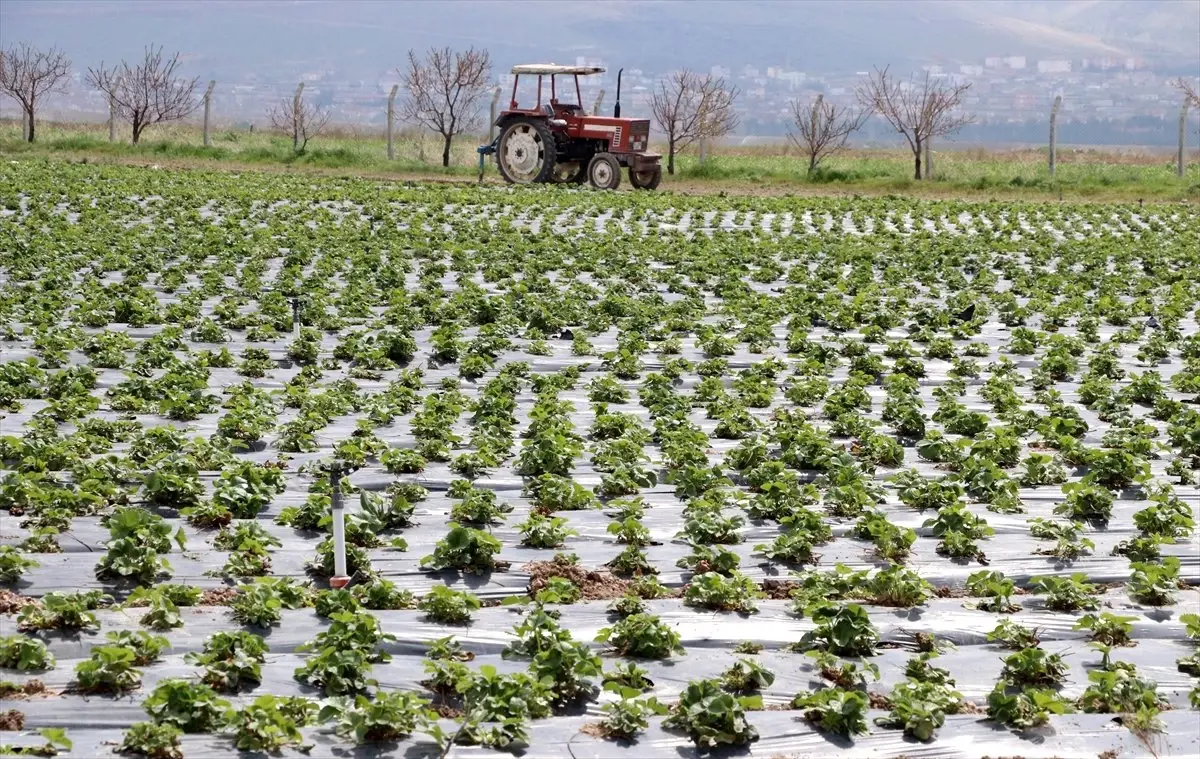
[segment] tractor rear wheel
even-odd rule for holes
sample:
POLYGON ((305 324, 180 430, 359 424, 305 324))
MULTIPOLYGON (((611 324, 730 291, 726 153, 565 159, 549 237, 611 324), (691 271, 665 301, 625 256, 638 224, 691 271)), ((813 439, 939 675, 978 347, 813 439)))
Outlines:
POLYGON ((555 183, 564 184, 581 184, 586 180, 587 163, 583 161, 570 161, 556 164, 553 178, 555 183))
POLYGON ((556 145, 554 138, 544 120, 523 118, 510 121, 503 129, 498 142, 497 161, 499 172, 507 182, 521 184, 552 181, 555 167, 556 145))
POLYGON ((662 170, 661 165, 656 165, 651 168, 640 171, 636 171, 631 167, 629 170, 629 177, 631 185, 636 189, 649 190, 655 190, 659 185, 662 178, 662 170))
POLYGON ((619 187, 621 179, 621 168, 617 159, 611 153, 601 153, 595 154, 589 163, 587 171, 589 183, 595 188, 600 189, 614 190, 619 187))

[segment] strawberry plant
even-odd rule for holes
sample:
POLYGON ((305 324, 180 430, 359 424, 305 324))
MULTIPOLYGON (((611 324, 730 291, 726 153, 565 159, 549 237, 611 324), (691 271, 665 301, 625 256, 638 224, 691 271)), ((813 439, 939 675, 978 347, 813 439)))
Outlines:
POLYGON ((171 724, 157 724, 153 722, 133 723, 124 733, 121 744, 116 750, 120 753, 146 757, 150 759, 183 759, 180 737, 183 731, 171 724))
POLYGON ((1015 592, 1015 584, 1011 579, 1005 578, 1002 572, 985 570, 972 573, 967 580, 967 591, 973 596, 981 598, 976 607, 983 610, 999 613, 1012 613, 1020 610, 1020 606, 1012 602, 1012 596, 1015 592))
POLYGON ((806 655, 814 660, 814 665, 821 677, 831 682, 836 686, 847 689, 865 689, 868 679, 879 680, 879 669, 874 663, 860 663, 843 661, 833 654, 826 651, 809 651, 806 655))
POLYGON ((137 655, 134 650, 121 646, 97 646, 92 649, 90 657, 77 665, 75 671, 79 689, 87 693, 104 693, 119 694, 138 687, 141 682, 141 673, 135 666, 137 655))
POLYGON ((1175 603, 1175 594, 1180 585, 1179 575, 1181 563, 1177 557, 1164 557, 1159 563, 1141 562, 1131 562, 1132 571, 1128 588, 1130 596, 1136 601, 1153 606, 1163 606, 1175 603))
POLYGON ((0 584, 13 584, 21 577, 25 570, 41 566, 36 560, 29 559, 21 555, 19 551, 11 546, 0 546, 0 584))
POLYGON ((327 701, 322 707, 317 718, 320 722, 334 721, 336 733, 358 744, 401 740, 415 733, 427 730, 436 715, 428 707, 430 702, 412 693, 401 691, 379 693, 372 701, 361 694, 353 698, 341 697, 327 701))
POLYGON ((260 627, 269 627, 279 622, 282 618, 281 610, 300 608, 308 604, 308 591, 288 578, 272 579, 260 578, 254 582, 240 586, 231 606, 233 619, 245 624, 260 627))
POLYGON ((646 613, 638 613, 620 619, 611 627, 602 628, 595 637, 598 642, 610 643, 615 650, 620 655, 652 659, 666 659, 673 653, 684 653, 680 636, 654 615, 646 613))
POLYGON ((153 663, 159 659, 162 652, 170 646, 169 641, 163 636, 153 635, 144 631, 132 631, 122 630, 107 633, 106 639, 110 645, 124 647, 133 651, 135 655, 134 664, 138 666, 145 666, 153 663))
POLYGON ((238 750, 268 753, 276 753, 288 745, 303 748, 303 737, 298 728, 315 723, 318 712, 317 704, 300 697, 280 697, 267 694, 259 697, 239 709, 231 709, 226 716, 227 724, 232 732, 234 745, 238 750))
POLYGON ((868 707, 868 699, 862 692, 835 687, 818 690, 814 692, 798 694, 792 701, 793 708, 803 709, 806 719, 821 731, 848 738, 868 732, 866 714, 868 707))
POLYGON ((874 654, 879 635, 872 624, 866 611, 862 606, 855 604, 840 605, 822 604, 811 609, 810 613, 817 626, 814 630, 805 633, 798 646, 803 650, 822 650, 841 656, 868 656, 874 654))
POLYGON ((653 681, 649 679, 648 672, 634 663, 626 662, 616 662, 612 669, 608 670, 603 673, 602 681, 607 689, 610 685, 621 690, 629 689, 637 693, 647 690, 653 686, 653 681))
POLYGON ((43 596, 40 604, 32 604, 22 607, 18 615, 18 628, 25 630, 63 630, 72 631, 85 630, 99 627, 99 622, 93 611, 112 600, 99 590, 71 593, 49 592, 43 596))
POLYGON ((748 614, 758 610, 754 600, 762 595, 756 584, 747 577, 736 573, 726 577, 713 570, 693 576, 685 589, 683 602, 687 605, 707 609, 725 611, 732 611, 748 614))
POLYGON ((498 568, 499 564, 494 557, 501 549, 500 541, 486 532, 451 522, 446 536, 439 541, 435 548, 434 553, 421 559, 422 568, 435 570, 446 569, 454 569, 475 574, 482 574, 498 568))
POLYGON ((570 537, 578 535, 577 531, 567 527, 567 520, 560 517, 546 517, 536 514, 532 514, 526 521, 516 525, 522 535, 522 545, 534 548, 556 548, 560 546, 570 537))
POLYGON ((472 612, 480 608, 481 602, 477 597, 466 591, 456 591, 444 585, 435 585, 425 597, 418 603, 417 608, 425 612, 428 619, 439 624, 466 625, 472 621, 472 612))
POLYGON ((747 707, 756 708, 760 703, 758 697, 736 697, 724 691, 717 680, 690 681, 680 697, 679 702, 671 707, 663 723, 665 727, 677 729, 687 734, 699 748, 709 749, 721 746, 733 746, 744 745, 758 740, 758 731, 746 720, 745 711, 747 707))
POLYGON ((1036 630, 1021 625, 1010 619, 1004 619, 991 631, 987 635, 988 641, 997 643, 1006 648, 1017 650, 1038 646, 1040 639, 1036 630))
POLYGON ((1116 615, 1109 612, 1103 612, 1099 615, 1093 614, 1085 615, 1079 619, 1073 629, 1090 631, 1090 640, 1112 646, 1126 646, 1134 644, 1129 634, 1133 631, 1132 623, 1137 618, 1130 616, 1116 615))
POLYGON ((1045 604, 1048 609, 1067 612, 1081 610, 1095 610, 1100 602, 1095 597, 1096 586, 1086 583, 1086 574, 1076 573, 1068 577, 1058 576, 1044 576, 1032 578, 1030 583, 1035 593, 1046 596, 1045 604))
POLYGON ((754 661, 746 659, 740 659, 728 668, 721 676, 721 684, 724 689, 735 694, 745 694, 754 693, 771 686, 775 680, 775 675, 764 666, 754 661))
POLYGON ((1109 670, 1094 670, 1088 673, 1090 684, 1078 701, 1079 710, 1086 713, 1112 713, 1135 714, 1145 711, 1157 712, 1169 706, 1167 700, 1157 692, 1156 683, 1138 676, 1134 671, 1121 667, 1109 670))
POLYGON ((1037 686, 1053 686, 1062 682, 1067 672, 1067 667, 1060 654, 1051 654, 1038 647, 1029 647, 1005 657, 1003 670, 1001 674, 1003 680, 1011 685, 1020 687, 1037 686))
POLYGON ((610 702, 601 707, 606 717, 599 724, 600 729, 605 737, 629 742, 649 727, 649 716, 666 714, 668 710, 654 699, 637 699, 638 691, 619 687, 616 692, 623 697, 617 701, 610 702))
POLYGON ((212 731, 223 723, 223 716, 230 703, 218 697, 209 685, 193 683, 183 679, 162 679, 141 705, 154 723, 173 725, 185 733, 199 733, 212 731))
POLYGON ((59 728, 42 728, 38 730, 38 735, 46 742, 40 745, 30 744, 15 745, 0 743, 0 755, 18 755, 49 757, 57 756, 61 752, 70 752, 73 747, 73 743, 67 736, 66 730, 59 728))
POLYGON ((21 671, 36 670, 47 670, 53 668, 55 664, 55 658, 49 651, 45 643, 38 639, 21 634, 16 634, 0 638, 0 667, 21 671))
POLYGON ((1005 726, 1025 730, 1045 724, 1052 714, 1065 714, 1071 711, 1069 704, 1061 699, 1051 690, 1028 688, 1011 692, 999 682, 987 697, 987 714, 989 718, 1005 726))
POLYGON ((223 632, 212 634, 205 642, 203 651, 189 653, 185 659, 188 663, 204 667, 202 682, 220 692, 236 693, 244 687, 261 682, 261 667, 268 649, 261 637, 245 631, 223 632))

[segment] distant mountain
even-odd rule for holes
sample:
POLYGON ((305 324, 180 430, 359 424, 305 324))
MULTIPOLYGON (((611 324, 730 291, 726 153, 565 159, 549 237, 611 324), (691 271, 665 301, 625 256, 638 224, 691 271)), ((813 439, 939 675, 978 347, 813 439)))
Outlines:
POLYGON ((681 66, 781 65, 813 73, 860 70, 887 63, 906 70, 925 64, 979 63, 988 55, 1025 55, 1031 58, 1141 57, 1155 64, 1200 72, 1200 0, 992 0, 968 2, 921 0, 743 0, 737 1, 629 0, 598 3, 521 0, 421 0, 416 2, 259 0, 228 1, 4 0, 0 4, 0 45, 24 39, 39 45, 57 44, 71 53, 77 68, 137 54, 145 43, 156 42, 186 53, 190 71, 203 77, 241 77, 250 72, 289 78, 303 72, 326 69, 350 78, 373 77, 401 63, 407 49, 446 45, 488 47, 498 67, 539 60, 572 61, 578 56, 603 59, 607 64, 658 72, 681 66))

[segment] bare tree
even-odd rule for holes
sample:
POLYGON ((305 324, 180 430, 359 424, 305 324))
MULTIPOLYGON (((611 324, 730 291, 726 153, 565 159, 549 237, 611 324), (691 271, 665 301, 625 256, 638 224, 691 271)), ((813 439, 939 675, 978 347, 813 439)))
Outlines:
POLYGON ((851 134, 861 128, 871 113, 868 109, 854 110, 848 107, 835 105, 824 100, 823 95, 818 95, 811 105, 803 104, 798 100, 791 102, 792 120, 795 131, 789 131, 788 138, 809 160, 807 173, 811 176, 823 159, 840 151, 845 147, 851 134))
POLYGON ((668 174, 675 174, 675 155, 698 140, 717 138, 730 133, 738 126, 738 116, 734 109, 734 103, 738 94, 738 88, 726 85, 724 79, 707 75, 703 76, 686 69, 672 73, 659 82, 657 90, 652 94, 651 108, 654 119, 668 137, 668 174))
POLYGON ((44 51, 32 47, 23 42, 0 53, 0 93, 7 94, 19 103, 28 122, 27 140, 33 143, 35 139, 35 114, 38 101, 51 92, 64 92, 71 67, 71 62, 64 53, 54 48, 44 51))
POLYGON ((291 133, 293 137, 293 147, 297 153, 303 153, 309 140, 320 134, 328 124, 331 117, 331 111, 305 99, 303 95, 303 85, 301 85, 294 97, 281 99, 278 104, 269 108, 267 114, 273 129, 291 133))
POLYGON ((1194 82, 1181 76, 1174 80, 1171 84, 1175 87, 1184 95, 1192 106, 1200 107, 1200 94, 1194 82))
POLYGON ((454 52, 448 47, 440 49, 430 48, 422 62, 413 50, 408 51, 408 68, 396 70, 402 78, 405 95, 402 110, 404 117, 440 134, 443 140, 442 166, 449 167, 452 141, 455 136, 480 127, 480 100, 487 89, 491 71, 490 57, 487 51, 471 48, 463 52, 454 52))
POLYGON ((105 93, 114 107, 117 116, 131 124, 133 144, 137 144, 144 129, 154 124, 183 119, 201 105, 194 95, 199 81, 198 77, 190 80, 178 75, 179 53, 164 58, 161 46, 156 49, 152 44, 146 48, 142 62, 132 66, 125 60, 109 69, 102 62, 98 68, 89 68, 87 78, 89 85, 105 93))
POLYGON ((957 111, 971 83, 953 84, 931 77, 927 72, 921 80, 914 77, 902 82, 890 74, 887 66, 868 75, 868 79, 856 88, 857 98, 863 106, 880 115, 905 138, 914 156, 914 179, 922 179, 922 152, 927 142, 933 137, 952 134, 973 121, 974 117, 957 111))

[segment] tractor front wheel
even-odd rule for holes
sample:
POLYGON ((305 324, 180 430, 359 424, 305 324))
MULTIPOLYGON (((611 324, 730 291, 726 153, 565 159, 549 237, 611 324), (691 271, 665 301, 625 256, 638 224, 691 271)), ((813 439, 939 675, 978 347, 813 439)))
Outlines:
POLYGON ((615 190, 619 187, 621 179, 621 167, 616 157, 609 153, 597 153, 591 160, 588 166, 587 173, 590 184, 597 189, 615 190))
POLYGON ((544 120, 522 118, 511 121, 503 128, 498 142, 497 163, 500 174, 509 183, 525 184, 552 181, 555 169, 556 149, 555 141, 544 120))
POLYGON ((649 190, 655 190, 659 185, 662 178, 662 170, 661 165, 656 165, 651 168, 639 171, 632 168, 629 169, 629 177, 631 185, 636 189, 649 190))

